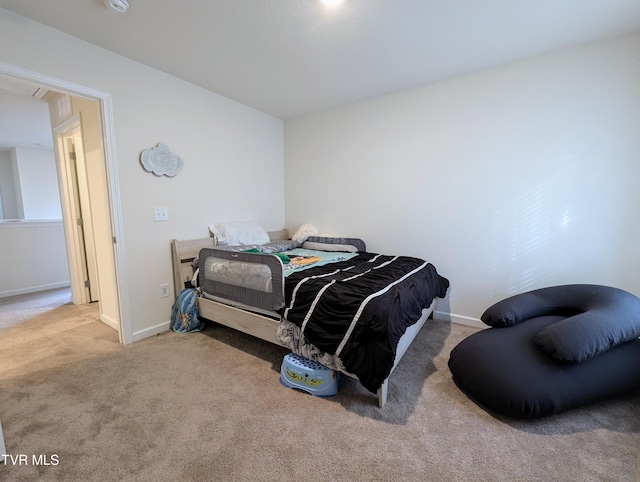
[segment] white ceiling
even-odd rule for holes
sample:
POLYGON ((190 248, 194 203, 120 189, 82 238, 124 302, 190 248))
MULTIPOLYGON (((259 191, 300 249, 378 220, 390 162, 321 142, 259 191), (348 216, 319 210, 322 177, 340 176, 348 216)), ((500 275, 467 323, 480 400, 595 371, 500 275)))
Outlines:
POLYGON ((548 52, 640 30, 640 0, 347 0, 337 8, 328 8, 316 0, 129 0, 131 7, 124 15, 107 9, 102 0, 0 0, 0 6, 110 50, 154 67, 280 118, 286 119, 507 63, 548 52))
POLYGON ((53 141, 48 106, 41 98, 44 93, 38 86, 6 77, 0 76, 0 151, 7 150, 16 147, 22 147, 44 149, 53 149, 53 141))

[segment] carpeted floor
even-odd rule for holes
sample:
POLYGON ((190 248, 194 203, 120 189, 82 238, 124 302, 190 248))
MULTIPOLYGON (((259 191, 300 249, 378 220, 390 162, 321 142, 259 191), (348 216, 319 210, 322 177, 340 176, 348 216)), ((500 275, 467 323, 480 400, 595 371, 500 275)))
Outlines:
POLYGON ((52 480, 87 481, 242 480, 360 481, 371 480, 484 481, 634 481, 640 437, 640 397, 617 400, 534 421, 519 421, 493 416, 469 401, 456 387, 446 366, 451 348, 475 329, 445 322, 429 321, 390 380, 388 404, 378 410, 375 396, 347 377, 342 378, 338 395, 323 400, 282 386, 279 382, 280 363, 287 350, 214 324, 203 332, 183 335, 168 332, 125 346, 118 344, 117 333, 97 320, 97 305, 64 305, 35 318, 0 331, 0 413, 8 454, 26 454, 28 464, 0 466, 0 479, 15 481, 52 480))
POLYGON ((29 319, 70 302, 71 298, 71 291, 69 287, 48 290, 36 293, 0 298, 0 329, 8 327, 25 320, 29 319))

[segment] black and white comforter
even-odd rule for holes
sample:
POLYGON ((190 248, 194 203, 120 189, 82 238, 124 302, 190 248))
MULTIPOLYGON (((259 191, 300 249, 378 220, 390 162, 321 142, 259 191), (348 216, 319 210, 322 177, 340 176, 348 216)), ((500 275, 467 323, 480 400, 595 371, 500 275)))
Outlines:
POLYGON ((421 259, 401 256, 390 256, 361 252, 351 260, 306 270, 289 276, 285 286, 285 307, 281 313, 284 318, 298 326, 307 340, 319 349, 340 359, 346 371, 357 376, 363 386, 375 393, 389 375, 394 363, 397 344, 406 329, 420 318, 423 309, 429 307, 435 297, 444 297, 450 282, 438 274, 433 265, 421 259))

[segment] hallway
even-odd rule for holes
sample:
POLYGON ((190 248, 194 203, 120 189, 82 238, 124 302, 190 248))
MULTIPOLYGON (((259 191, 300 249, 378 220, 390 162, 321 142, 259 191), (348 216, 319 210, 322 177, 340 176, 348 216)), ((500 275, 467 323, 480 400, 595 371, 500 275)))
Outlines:
POLYGON ((65 287, 39 292, 3 298, 0 298, 0 329, 7 328, 16 324, 57 308, 70 302, 71 298, 71 291, 69 287, 65 287))

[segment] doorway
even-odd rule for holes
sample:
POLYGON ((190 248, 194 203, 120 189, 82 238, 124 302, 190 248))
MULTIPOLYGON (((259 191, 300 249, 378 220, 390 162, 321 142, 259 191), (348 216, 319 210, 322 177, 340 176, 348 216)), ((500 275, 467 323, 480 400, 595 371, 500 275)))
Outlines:
POLYGON ((96 259, 96 251, 93 227, 93 217, 91 211, 91 193, 89 188, 88 171, 85 158, 81 124, 79 114, 75 114, 58 126, 53 129, 55 136, 54 141, 63 213, 65 220, 65 235, 69 259, 73 266, 70 270, 72 299, 75 304, 82 304, 99 301, 99 280, 96 259))
MULTIPOLYGON (((60 128, 56 135, 62 142, 63 156, 72 156, 71 152, 78 152, 78 142, 82 142, 85 166, 91 165, 94 171, 88 178, 99 179, 96 173, 102 172, 101 182, 96 183, 89 180, 86 190, 88 209, 91 215, 94 253, 86 257, 86 262, 73 251, 69 260, 71 276, 83 277, 95 268, 101 320, 118 331, 121 344, 133 342, 133 336, 126 294, 126 281, 123 244, 121 211, 119 197, 111 96, 107 93, 0 62, 0 74, 16 80, 38 85, 59 95, 77 100, 80 105, 81 131, 74 130, 73 122, 67 125, 58 124, 60 128), (100 125, 98 129, 85 129, 83 112, 88 102, 94 106, 100 125), (99 154, 100 162, 91 162, 90 156, 94 161, 99 154)), ((68 245, 74 245, 74 239, 69 233, 78 230, 72 219, 65 219, 65 236, 68 245)), ((61 195, 64 203, 77 202, 71 200, 61 185, 61 195)), ((82 289, 80 300, 97 296, 82 289)), ((78 205, 73 209, 82 210, 80 199, 82 195, 78 194, 78 205)), ((74 175, 67 172, 59 172, 59 177, 74 175)), ((76 178, 79 171, 76 164, 76 178)), ((81 239, 78 233, 75 239, 81 239)), ((84 233, 88 232, 85 226, 84 233)))

